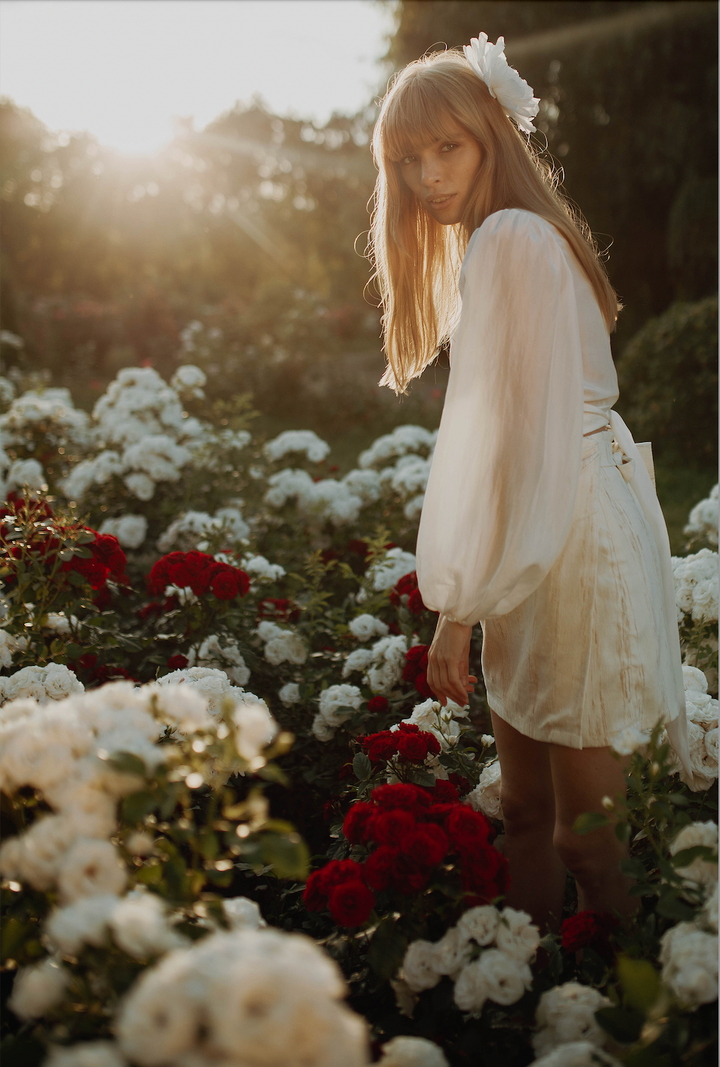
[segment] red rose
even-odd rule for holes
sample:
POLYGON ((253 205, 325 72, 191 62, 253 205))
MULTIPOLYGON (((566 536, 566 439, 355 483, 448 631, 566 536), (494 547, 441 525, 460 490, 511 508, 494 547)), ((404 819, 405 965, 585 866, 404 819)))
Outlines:
POLYGON ((141 619, 144 620, 148 618, 152 615, 158 615, 162 613, 162 607, 157 601, 152 601, 136 612, 137 616, 141 619))
POLYGON ((406 733, 398 731, 397 751, 402 758, 412 762, 423 762, 427 756, 428 752, 428 746, 423 734, 406 733))
POLYGON ((340 769, 338 777, 340 781, 344 781, 351 778, 356 778, 352 763, 347 763, 340 769))
POLYGON ((610 947, 609 942, 610 935, 618 927, 618 921, 612 914, 605 912, 599 912, 589 909, 579 912, 564 921, 561 928, 562 945, 566 952, 575 952, 587 946, 591 946, 597 950, 603 955, 607 954, 610 947))
POLYGON ((389 708, 389 701, 384 696, 373 696, 368 702, 367 708, 368 712, 380 714, 387 712, 389 708))
POLYGON ((406 722, 402 722, 398 724, 398 729, 403 732, 408 733, 414 733, 416 734, 420 732, 420 728, 417 724, 406 722))
POLYGON ((367 557, 369 549, 367 542, 357 539, 349 541, 346 547, 348 552, 361 556, 363 559, 367 557))
POLYGON ((334 886, 350 880, 362 880, 363 869, 360 864, 352 860, 344 860, 338 861, 332 860, 318 872, 320 876, 319 884, 326 895, 334 886))
POLYGON ((240 584, 237 576, 233 568, 223 569, 223 570, 215 575, 210 585, 210 590, 217 599, 224 600, 230 600, 235 598, 240 592, 240 584))
POLYGON ((413 683, 416 690, 419 694, 427 699, 431 698, 435 699, 435 694, 430 687, 427 681, 427 671, 422 671, 415 676, 413 683))
POLYGON ((406 663, 403 672, 403 679, 412 683, 419 672, 426 671, 428 665, 427 654, 430 646, 418 644, 412 647, 408 650, 405 657, 406 663))
POLYGON ((446 819, 445 828, 453 844, 457 846, 461 854, 472 851, 487 843, 490 830, 488 823, 482 815, 473 811, 467 804, 460 803, 453 806, 453 810, 446 819))
POLYGON ((390 731, 383 731, 372 735, 369 735, 361 739, 362 747, 365 752, 372 763, 382 762, 391 759, 393 755, 397 752, 397 739, 396 735, 390 731))
POLYGON ((420 807, 429 807, 430 801, 427 793, 420 788, 409 783, 396 783, 376 787, 372 793, 372 799, 381 809, 399 808, 414 809, 420 807))
POLYGON ((461 884, 464 890, 471 894, 472 906, 488 903, 500 895, 506 893, 509 886, 509 869, 507 859, 492 846, 486 846, 481 848, 471 856, 463 858, 461 874, 461 884))
POLYGON ((414 829, 416 822, 412 813, 404 809, 397 809, 376 814, 368 828, 368 835, 381 844, 396 846, 400 845, 405 835, 414 829))
POLYGON ((435 801, 440 803, 455 802, 459 800, 458 790, 452 782, 448 780, 437 779, 432 790, 432 796, 435 801))
POLYGON ((441 828, 432 823, 425 823, 418 826, 403 839, 401 845, 402 852, 409 856, 421 867, 433 867, 440 863, 448 852, 449 844, 448 838, 441 828))
POLYGON ((421 867, 414 859, 401 853, 397 858, 392 877, 394 887, 400 894, 408 894, 421 891, 428 883, 430 876, 429 870, 425 867, 421 867))
POLYGON ((459 796, 463 796, 471 791, 472 786, 469 780, 457 772, 454 772, 449 775, 449 782, 455 786, 459 796))
POLYGON ((393 588, 390 594, 390 602, 397 607, 401 602, 402 596, 409 596, 416 591, 418 585, 416 572, 411 572, 400 579, 393 588))
POLYGON ((383 845, 374 851, 366 860, 364 866, 366 883, 377 891, 384 890, 388 887, 399 851, 397 848, 383 845))
POLYGON ((347 840, 354 844, 360 844, 365 842, 367 835, 368 823, 375 810, 372 804, 360 801, 353 804, 345 818, 343 825, 343 832, 347 840))
POLYGON ((415 615, 421 615, 426 609, 420 592, 417 588, 408 596, 408 608, 411 613, 415 615))
POLYGON ((188 658, 181 654, 175 654, 167 660, 167 667, 171 670, 181 670, 188 666, 188 658))
POLYGON ((308 911, 319 911, 323 910, 327 902, 327 894, 322 887, 321 871, 317 871, 310 874, 306 883, 303 895, 303 901, 308 911))
POLYGON ((362 925, 368 920, 375 903, 374 893, 361 880, 350 880, 334 887, 329 893, 328 906, 333 919, 340 925, 348 927, 354 927, 362 925))

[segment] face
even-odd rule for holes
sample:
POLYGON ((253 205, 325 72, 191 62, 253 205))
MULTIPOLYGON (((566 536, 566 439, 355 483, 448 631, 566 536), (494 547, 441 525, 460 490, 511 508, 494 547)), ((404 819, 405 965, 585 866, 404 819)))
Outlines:
POLYGON ((458 126, 451 125, 444 138, 416 150, 414 154, 403 157, 399 162, 401 173, 405 182, 429 214, 443 225, 453 225, 461 220, 473 190, 482 158, 482 149, 470 134, 458 126))

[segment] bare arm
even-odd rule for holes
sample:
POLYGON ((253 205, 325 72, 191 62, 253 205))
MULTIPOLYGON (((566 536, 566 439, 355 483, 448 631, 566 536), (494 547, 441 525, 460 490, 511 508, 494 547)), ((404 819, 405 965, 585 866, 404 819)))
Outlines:
POLYGON ((469 651, 472 627, 455 622, 440 614, 433 640, 428 655, 428 667, 427 676, 428 684, 443 706, 450 698, 463 708, 467 703, 468 694, 474 691, 473 683, 477 682, 477 677, 469 674, 469 651))

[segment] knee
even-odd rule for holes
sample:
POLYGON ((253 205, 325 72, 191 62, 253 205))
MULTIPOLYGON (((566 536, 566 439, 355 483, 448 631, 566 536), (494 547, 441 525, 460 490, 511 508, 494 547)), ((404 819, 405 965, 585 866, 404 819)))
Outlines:
POLYGON ((503 788, 501 792, 501 800, 504 826, 506 834, 516 836, 523 833, 534 834, 545 832, 552 832, 555 819, 555 812, 554 801, 544 796, 530 796, 503 788))
POLYGON ((619 859, 619 845, 615 838, 602 830, 595 830, 591 834, 581 835, 574 832, 571 826, 557 824, 553 836, 553 844, 556 852, 561 861, 575 878, 582 883, 608 870, 609 866, 617 863, 619 859))

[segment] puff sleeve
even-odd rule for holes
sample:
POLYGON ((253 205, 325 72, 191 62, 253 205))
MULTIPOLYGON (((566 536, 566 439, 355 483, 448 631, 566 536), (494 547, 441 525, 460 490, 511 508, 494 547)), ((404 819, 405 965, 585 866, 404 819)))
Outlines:
POLYGON ((417 570, 420 591, 426 606, 467 625, 512 611, 540 585, 563 548, 572 522, 581 462, 583 422, 583 380, 582 353, 573 278, 567 257, 573 255, 555 228, 539 216, 520 209, 506 209, 491 215, 471 237, 461 271, 462 312, 451 346, 451 366, 446 398, 421 516, 417 549, 417 570))

